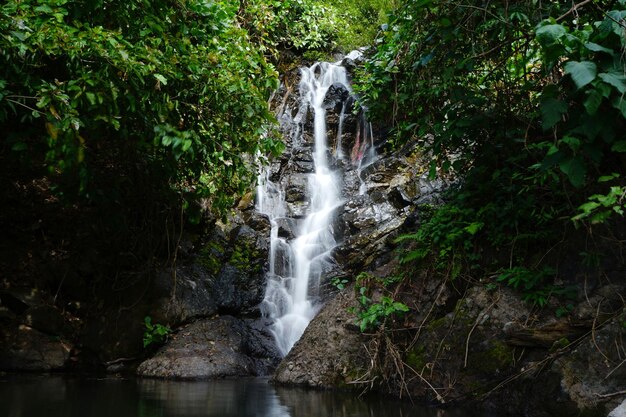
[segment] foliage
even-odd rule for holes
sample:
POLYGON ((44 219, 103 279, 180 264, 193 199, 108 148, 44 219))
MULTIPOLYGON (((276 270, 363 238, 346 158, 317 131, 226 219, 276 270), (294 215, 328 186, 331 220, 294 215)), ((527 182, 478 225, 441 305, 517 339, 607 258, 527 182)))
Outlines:
POLYGON ((330 281, 331 285, 332 285, 338 290, 343 290, 349 282, 349 280, 342 276, 336 276, 338 277, 333 277, 330 281))
POLYGON ((430 176, 464 175, 447 197, 447 203, 422 219, 420 229, 399 239, 406 247, 402 262, 432 262, 436 270, 453 278, 469 270, 491 271, 518 265, 532 275, 511 269, 500 276, 502 281, 523 288, 530 301, 543 303, 548 293, 554 294, 547 275, 534 273, 550 267, 545 257, 530 265, 537 253, 560 243, 572 220, 600 223, 623 211, 623 157, 626 126, 626 80, 624 64, 626 1, 612 1, 611 6, 594 3, 574 7, 567 1, 538 2, 529 0, 519 2, 495 1, 474 4, 441 0, 402 1, 357 80, 356 88, 372 118, 394 125, 392 140, 396 146, 417 141, 432 157, 430 176), (608 193, 600 187, 612 180, 608 193), (531 282, 538 275, 542 284, 531 282))
POLYGON ((383 291, 388 292, 387 288, 392 284, 397 283, 400 277, 395 276, 388 278, 381 279, 366 273, 362 273, 357 276, 355 290, 357 293, 357 299, 360 305, 360 309, 357 313, 357 323, 361 331, 374 330, 384 323, 387 319, 396 316, 400 316, 409 311, 409 307, 402 303, 394 300, 390 294, 381 296, 379 301, 375 302, 370 298, 372 291, 376 288, 383 291))
POLYGON ((259 45, 261 50, 271 56, 276 56, 280 49, 295 49, 301 51, 309 49, 328 49, 336 35, 336 26, 334 9, 330 3, 312 0, 248 0, 243 2, 240 11, 240 19, 244 27, 248 29, 253 40, 259 45))
POLYGON ((172 331, 169 327, 156 323, 153 324, 150 316, 146 316, 144 319, 145 330, 143 338, 143 347, 145 348, 151 345, 160 345, 166 342, 168 336, 172 331))
POLYGON ((386 22, 386 17, 392 8, 395 0, 342 0, 338 1, 318 0, 248 0, 243 2, 239 12, 242 24, 250 33, 252 38, 268 56, 276 58, 281 50, 293 50, 303 54, 314 51, 319 55, 329 56, 332 51, 346 52, 372 43, 380 26, 386 22))
POLYGON ((393 0, 339 0, 334 2, 336 15, 336 19, 338 23, 338 32, 336 36, 336 48, 344 52, 371 45, 382 27, 387 24, 387 17, 395 7, 397 1, 393 0))
POLYGON ((4 145, 17 154, 26 153, 32 162, 43 158, 65 197, 80 197, 92 200, 103 196, 114 199, 113 190, 128 187, 125 178, 146 174, 154 184, 168 184, 170 189, 189 200, 205 198, 217 212, 229 207, 235 195, 245 190, 254 179, 252 156, 258 153, 279 152, 283 145, 270 134, 273 118, 267 107, 268 96, 277 86, 277 74, 250 43, 247 33, 236 25, 236 6, 229 1, 211 2, 200 0, 161 0, 157 2, 101 0, 93 2, 80 0, 10 0, 0 7, 0 125, 6 133, 4 145), (104 167, 117 164, 120 179, 103 178, 104 167))
MULTIPOLYGON (((573 299, 576 295, 576 288, 570 287, 556 286, 548 283, 556 277, 556 271, 549 267, 545 267, 539 270, 532 270, 525 267, 518 266, 503 270, 497 277, 496 281, 506 283, 512 287, 521 291, 524 300, 540 307, 544 307, 552 297, 560 297, 566 299, 573 299)), ((560 307, 556 313, 559 316, 567 313, 573 307, 560 307)))
MULTIPOLYGON (((615 214, 624 215, 624 198, 626 195, 626 187, 617 185, 610 187, 608 194, 596 194, 589 196, 588 201, 578 208, 579 214, 573 217, 574 222, 584 219, 589 218, 592 224, 601 223, 608 219, 611 215, 615 214)), ((609 182, 619 178, 619 174, 615 173, 611 175, 598 178, 599 183, 609 182)))

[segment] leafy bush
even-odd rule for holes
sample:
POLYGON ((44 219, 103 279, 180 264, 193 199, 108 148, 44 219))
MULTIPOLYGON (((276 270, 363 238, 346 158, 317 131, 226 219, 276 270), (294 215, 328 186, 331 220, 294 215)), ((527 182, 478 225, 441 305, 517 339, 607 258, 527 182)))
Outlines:
POLYGON ((381 279, 367 273, 362 273, 357 276, 355 290, 357 293, 357 299, 360 305, 360 309, 356 311, 357 319, 357 323, 361 331, 374 330, 383 324, 385 320, 394 316, 401 316, 410 310, 408 306, 403 303, 394 300, 389 292, 388 287, 398 282, 401 278, 397 276, 381 279), (380 301, 374 303, 369 295, 375 288, 389 294, 381 296, 380 301))
POLYGON ((283 145, 270 134, 273 118, 267 107, 267 98, 277 86, 277 75, 249 41, 248 34, 236 24, 237 9, 230 1, 210 2, 203 0, 118 1, 48 0, 9 0, 0 7, 0 125, 6 133, 5 142, 14 152, 28 154, 33 161, 43 158, 66 196, 79 196, 94 200, 99 194, 114 199, 111 189, 126 188, 121 182, 126 177, 145 174, 156 184, 166 184, 177 193, 189 199, 206 198, 217 211, 230 207, 235 195, 245 190, 255 178, 250 156, 258 153, 279 152, 283 145), (104 177, 103 170, 110 165, 117 165, 122 178, 117 181, 104 177), (102 189, 107 182, 116 182, 110 189, 102 189))
POLYGON ((260 45, 262 51, 271 56, 276 56, 280 49, 289 49, 294 48, 300 51, 311 49, 329 49, 336 36, 337 24, 334 19, 335 11, 329 3, 312 0, 276 0, 272 1, 258 0, 248 0, 240 10, 241 18, 244 26, 248 29, 256 43, 260 45))
MULTIPOLYGON (((539 264, 529 262, 539 253, 562 243, 572 220, 604 223, 613 215, 622 215, 624 194, 623 159, 626 125, 626 67, 624 62, 626 1, 620 0, 607 4, 585 3, 574 6, 568 1, 537 2, 528 0, 518 2, 494 1, 471 5, 445 0, 402 1, 358 78, 356 87, 371 117, 394 126, 392 140, 396 146, 417 141, 432 157, 430 176, 461 173, 457 188, 447 196, 447 204, 425 217, 418 230, 399 239, 408 246, 401 258, 406 262, 433 262, 437 270, 454 278, 466 270, 487 273, 516 265, 527 270, 543 270, 548 260, 538 255, 539 264)), ((547 275, 542 285, 522 286, 530 297, 550 286, 547 275)), ((501 280, 512 285, 531 276, 517 273, 501 280)))
POLYGON ((145 348, 151 345, 162 345, 166 341, 168 336, 172 331, 169 327, 156 323, 153 324, 150 316, 146 316, 144 319, 144 324, 146 329, 144 333, 143 340, 143 347, 145 348))

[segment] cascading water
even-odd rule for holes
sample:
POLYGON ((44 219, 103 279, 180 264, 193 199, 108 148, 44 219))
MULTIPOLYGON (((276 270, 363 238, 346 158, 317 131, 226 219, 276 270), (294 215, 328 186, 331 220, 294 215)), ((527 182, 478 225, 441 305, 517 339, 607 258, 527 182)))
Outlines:
MULTIPOLYGON (((265 297, 262 307, 263 313, 273 319, 272 328, 278 347, 284 356, 288 353, 320 308, 315 298, 319 289, 320 278, 325 267, 331 260, 330 253, 337 245, 332 226, 336 210, 342 205, 340 176, 332 169, 329 162, 330 154, 327 142, 326 113, 324 101, 327 92, 331 86, 339 84, 350 91, 345 68, 335 64, 322 62, 301 70, 300 93, 300 110, 294 121, 306 120, 306 113, 312 109, 314 117, 314 146, 312 152, 314 172, 308 174, 306 192, 309 202, 308 210, 303 219, 287 219, 287 207, 282 188, 270 180, 269 170, 260 176, 257 194, 257 210, 269 216, 271 225, 270 266, 265 297), (279 236, 279 224, 287 220, 299 223, 291 239, 279 236)), ((341 158, 342 154, 339 148, 334 157, 341 158)), ((295 136, 300 136, 304 133, 299 128, 295 136)), ((342 128, 340 119, 339 136, 342 128)))

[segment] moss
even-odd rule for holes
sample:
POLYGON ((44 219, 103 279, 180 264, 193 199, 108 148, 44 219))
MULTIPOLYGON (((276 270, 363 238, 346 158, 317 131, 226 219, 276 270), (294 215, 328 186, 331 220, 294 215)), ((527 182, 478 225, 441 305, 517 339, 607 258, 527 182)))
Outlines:
POLYGON ((408 352, 405 360, 408 365, 415 370, 419 372, 425 367, 428 362, 424 346, 420 346, 413 349, 408 352))
POLYGON ((571 343, 567 337, 563 337, 554 342, 550 349, 550 352, 553 353, 570 345, 571 343))
POLYGON ((448 327, 450 324, 446 316, 443 317, 432 321, 428 324, 427 328, 429 332, 435 331, 444 327, 448 327))
POLYGON ((470 355, 468 363, 470 368, 482 373, 484 373, 492 375, 502 371, 513 364, 512 348, 502 341, 494 339, 491 339, 487 348, 478 352, 475 352, 470 355))
POLYGON ((261 272, 262 266, 259 260, 260 253, 254 246, 254 245, 247 241, 241 241, 236 243, 228 263, 243 271, 255 272, 261 272))
POLYGON ((224 248, 216 241, 211 241, 200 250, 196 259, 196 263, 203 267, 208 273, 212 275, 216 275, 220 270, 223 263, 224 248))

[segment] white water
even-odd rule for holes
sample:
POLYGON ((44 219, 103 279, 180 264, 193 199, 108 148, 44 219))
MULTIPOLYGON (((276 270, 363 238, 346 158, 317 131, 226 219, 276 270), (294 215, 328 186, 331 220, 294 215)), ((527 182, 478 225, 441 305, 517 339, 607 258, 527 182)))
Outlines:
MULTIPOLYGON (((319 290, 320 279, 325 266, 331 261, 330 254, 337 244, 332 226, 336 209, 342 204, 341 190, 341 179, 330 167, 326 123, 326 112, 323 106, 324 96, 332 84, 341 83, 349 89, 345 68, 331 63, 317 63, 301 70, 300 92, 301 108, 313 110, 314 116, 314 133, 315 143, 313 149, 314 172, 309 174, 306 193, 309 201, 308 211, 296 229, 293 239, 289 240, 278 235, 280 221, 289 221, 283 193, 279 186, 271 182, 267 172, 260 176, 257 194, 257 210, 269 216, 272 227, 271 231, 270 266, 265 297, 262 307, 263 313, 273 319, 272 330, 281 353, 285 356, 300 337, 320 308, 315 298, 319 290)), ((340 149, 336 155, 342 157, 340 149)))

